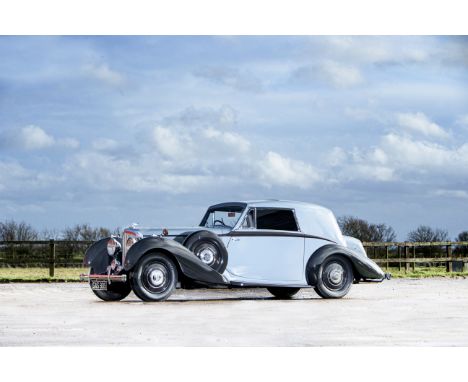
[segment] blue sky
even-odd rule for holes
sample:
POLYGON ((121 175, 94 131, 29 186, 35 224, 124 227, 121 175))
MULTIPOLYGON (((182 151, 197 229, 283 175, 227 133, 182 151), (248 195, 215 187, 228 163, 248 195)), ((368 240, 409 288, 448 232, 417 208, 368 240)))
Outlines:
POLYGON ((266 198, 277 198, 307 201, 325 205, 339 215, 356 215, 372 222, 392 224, 402 241, 409 230, 421 224, 447 229, 452 237, 468 227, 467 211, 468 201, 468 39, 459 37, 339 37, 236 37, 0 37, 0 219, 26 220, 38 228, 60 228, 81 222, 112 227, 133 223, 162 226, 198 224, 206 206, 220 201, 266 198))

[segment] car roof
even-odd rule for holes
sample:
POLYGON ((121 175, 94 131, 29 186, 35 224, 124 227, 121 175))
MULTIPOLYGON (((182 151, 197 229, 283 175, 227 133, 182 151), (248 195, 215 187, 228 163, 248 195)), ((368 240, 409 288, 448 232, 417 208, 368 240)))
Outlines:
POLYGON ((286 200, 274 199, 263 199, 259 200, 252 200, 232 202, 226 202, 210 206, 210 208, 223 207, 232 206, 247 207, 245 206, 253 207, 257 207, 290 208, 294 209, 299 208, 304 208, 321 209, 328 210, 327 208, 319 205, 305 202, 297 201, 286 200))

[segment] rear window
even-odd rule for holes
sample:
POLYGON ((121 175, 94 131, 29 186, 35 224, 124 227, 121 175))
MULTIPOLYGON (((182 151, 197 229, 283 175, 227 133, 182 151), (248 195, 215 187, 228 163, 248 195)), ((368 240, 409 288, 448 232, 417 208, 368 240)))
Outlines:
POLYGON ((292 210, 282 209, 257 209, 257 229, 283 230, 286 231, 298 231, 298 228, 294 214, 292 210))

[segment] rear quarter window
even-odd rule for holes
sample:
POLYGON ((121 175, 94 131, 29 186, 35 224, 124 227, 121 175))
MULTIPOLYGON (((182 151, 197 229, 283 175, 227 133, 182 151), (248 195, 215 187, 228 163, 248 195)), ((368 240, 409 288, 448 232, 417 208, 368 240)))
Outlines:
POLYGON ((283 209, 257 209, 257 229, 283 230, 286 231, 299 231, 297 224, 294 214, 293 210, 283 209))

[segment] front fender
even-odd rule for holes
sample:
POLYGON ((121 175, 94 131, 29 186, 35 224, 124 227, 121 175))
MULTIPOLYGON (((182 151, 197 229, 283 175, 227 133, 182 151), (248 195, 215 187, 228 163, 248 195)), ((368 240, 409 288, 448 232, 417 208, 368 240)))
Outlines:
POLYGON ((149 252, 159 251, 167 253, 173 257, 178 264, 182 273, 189 278, 201 282, 211 284, 225 284, 227 283, 223 276, 204 263, 194 254, 175 240, 167 239, 160 237, 148 237, 140 240, 131 246, 125 258, 124 269, 127 271, 131 271, 142 257, 149 252))
POLYGON ((317 283, 317 277, 318 271, 323 262, 331 255, 340 255, 345 257, 352 263, 354 271, 357 272, 360 277, 364 279, 375 280, 383 280, 386 275, 375 262, 368 258, 354 252, 345 247, 335 244, 327 244, 316 250, 310 257, 306 266, 306 278, 309 285, 315 286, 317 283))
MULTIPOLYGON (((107 253, 107 243, 111 237, 108 237, 97 241, 90 246, 85 253, 83 262, 83 266, 93 268, 93 273, 100 274, 106 272, 109 264, 109 257, 107 253)), ((121 238, 115 237, 114 239, 118 240, 121 244, 121 238)))

